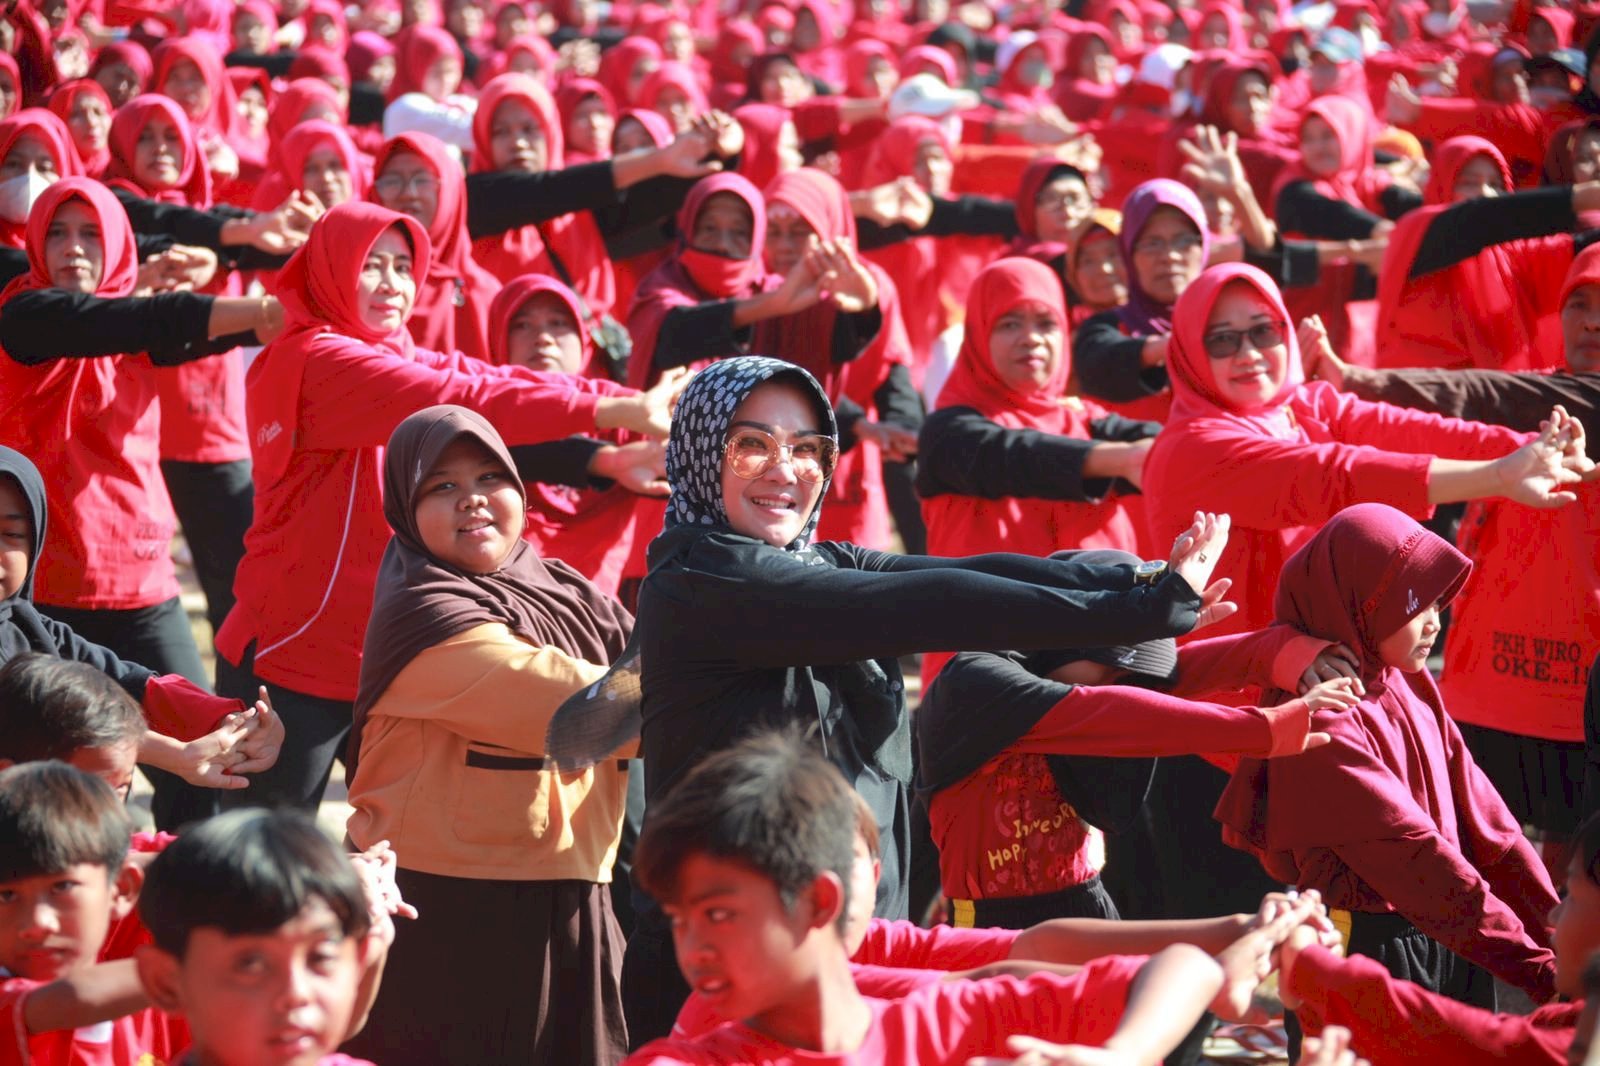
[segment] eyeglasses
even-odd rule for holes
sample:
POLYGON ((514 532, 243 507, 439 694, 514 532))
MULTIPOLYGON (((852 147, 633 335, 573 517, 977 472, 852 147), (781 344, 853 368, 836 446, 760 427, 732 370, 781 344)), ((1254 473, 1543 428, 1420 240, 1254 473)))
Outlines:
POLYGON ((1203 346, 1208 356, 1213 359, 1227 359, 1239 352, 1246 337, 1255 350, 1264 350, 1284 343, 1288 324, 1284 320, 1258 323, 1246 330, 1228 330, 1209 333, 1203 338, 1203 346))
POLYGON ((1059 214, 1070 214, 1073 210, 1082 208, 1087 201, 1087 197, 1079 195, 1063 195, 1054 197, 1041 197, 1036 200, 1036 209, 1059 214))
POLYGON ((805 438, 789 445, 780 445, 771 434, 752 428, 740 427, 730 436, 725 447, 725 457, 732 472, 741 479, 753 480, 765 474, 778 462, 787 461, 798 480, 809 483, 819 483, 832 473, 839 450, 835 441, 828 437, 805 438))
POLYGON ((1183 254, 1201 246, 1202 240, 1198 234, 1182 234, 1169 240, 1157 237, 1142 239, 1135 243, 1134 250, 1136 254, 1151 256, 1166 255, 1170 250, 1183 254))
POLYGON ((396 175, 387 175, 380 177, 375 181, 374 186, 379 195, 385 198, 393 198, 401 195, 408 190, 413 190, 422 195, 428 195, 436 192, 439 186, 439 179, 428 172, 420 172, 407 177, 396 175))

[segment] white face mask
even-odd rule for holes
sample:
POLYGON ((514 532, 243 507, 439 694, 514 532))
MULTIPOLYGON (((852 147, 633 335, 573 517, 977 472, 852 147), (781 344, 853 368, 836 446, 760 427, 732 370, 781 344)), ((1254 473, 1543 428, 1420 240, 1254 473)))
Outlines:
POLYGON ((27 173, 0 181, 0 218, 18 224, 26 222, 33 205, 43 193, 56 179, 52 177, 46 177, 31 168, 27 173))

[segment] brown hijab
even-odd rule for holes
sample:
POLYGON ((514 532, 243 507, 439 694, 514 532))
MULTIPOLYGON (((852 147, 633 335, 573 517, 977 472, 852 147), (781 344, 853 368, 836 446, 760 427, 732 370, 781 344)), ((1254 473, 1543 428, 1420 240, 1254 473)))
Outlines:
POLYGON ((608 665, 622 652, 634 623, 629 613, 563 562, 540 559, 526 541, 519 540, 500 569, 490 574, 468 573, 446 564, 427 551, 415 522, 416 497, 422 482, 447 447, 464 435, 478 442, 502 463, 525 499, 527 494, 503 440, 491 424, 475 412, 459 406, 439 405, 416 412, 398 425, 388 443, 384 463, 384 513, 394 533, 383 555, 365 644, 349 754, 355 755, 366 715, 401 671, 421 652, 454 635, 486 623, 501 623, 533 645, 551 647, 595 664, 608 665))

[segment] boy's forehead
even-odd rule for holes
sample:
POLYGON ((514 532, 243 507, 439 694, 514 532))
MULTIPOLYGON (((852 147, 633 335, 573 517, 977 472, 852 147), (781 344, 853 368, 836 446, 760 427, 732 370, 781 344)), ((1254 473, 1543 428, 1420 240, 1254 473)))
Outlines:
POLYGON ((687 857, 677 871, 674 896, 670 903, 679 906, 685 906, 724 896, 740 895, 765 888, 769 891, 776 892, 771 880, 746 864, 735 860, 698 852, 687 857))
POLYGON ((235 933, 216 926, 197 926, 189 934, 190 951, 208 946, 221 950, 237 943, 249 942, 256 945, 264 941, 276 941, 286 943, 320 941, 332 936, 342 939, 347 938, 343 925, 328 903, 320 897, 313 897, 295 914, 279 926, 248 932, 235 933))
POLYGON ((99 863, 85 862, 70 865, 62 870, 11 877, 0 875, 0 889, 8 889, 12 890, 47 887, 65 879, 91 883, 95 883, 96 878, 108 885, 112 878, 112 873, 107 867, 99 863))

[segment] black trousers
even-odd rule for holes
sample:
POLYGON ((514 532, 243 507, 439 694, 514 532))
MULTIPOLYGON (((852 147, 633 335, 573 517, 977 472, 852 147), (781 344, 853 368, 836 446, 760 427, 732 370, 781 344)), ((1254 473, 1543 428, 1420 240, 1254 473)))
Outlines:
POLYGON ((274 767, 251 776, 249 788, 222 793, 222 805, 226 810, 248 807, 296 807, 314 815, 323 797, 335 758, 342 758, 352 719, 352 703, 313 696, 263 681, 253 673, 254 644, 249 646, 240 664, 233 664, 219 654, 217 658, 218 693, 253 703, 259 686, 266 685, 275 711, 282 719, 285 729, 284 746, 274 767))
POLYGON ((622 1001, 627 1023, 630 1052, 653 1040, 668 1036, 684 1003, 691 991, 678 966, 670 927, 661 912, 651 907, 649 911, 636 910, 636 925, 627 942, 622 971, 622 1001))
POLYGON ((160 463, 166 486, 192 556, 198 580, 207 601, 207 615, 214 634, 220 628, 234 602, 233 587, 235 573, 244 552, 244 537, 253 520, 253 490, 250 459, 221 463, 201 463, 165 460, 160 463))
MULTIPOLYGON (((182 602, 176 598, 149 607, 127 610, 88 610, 39 605, 39 611, 70 627, 83 638, 111 649, 122 659, 148 668, 159 674, 178 674, 203 688, 210 688, 182 602)), ((156 826, 161 830, 175 832, 184 825, 213 816, 218 810, 219 791, 191 785, 175 774, 149 767, 143 768, 154 789, 152 812, 156 826)))

